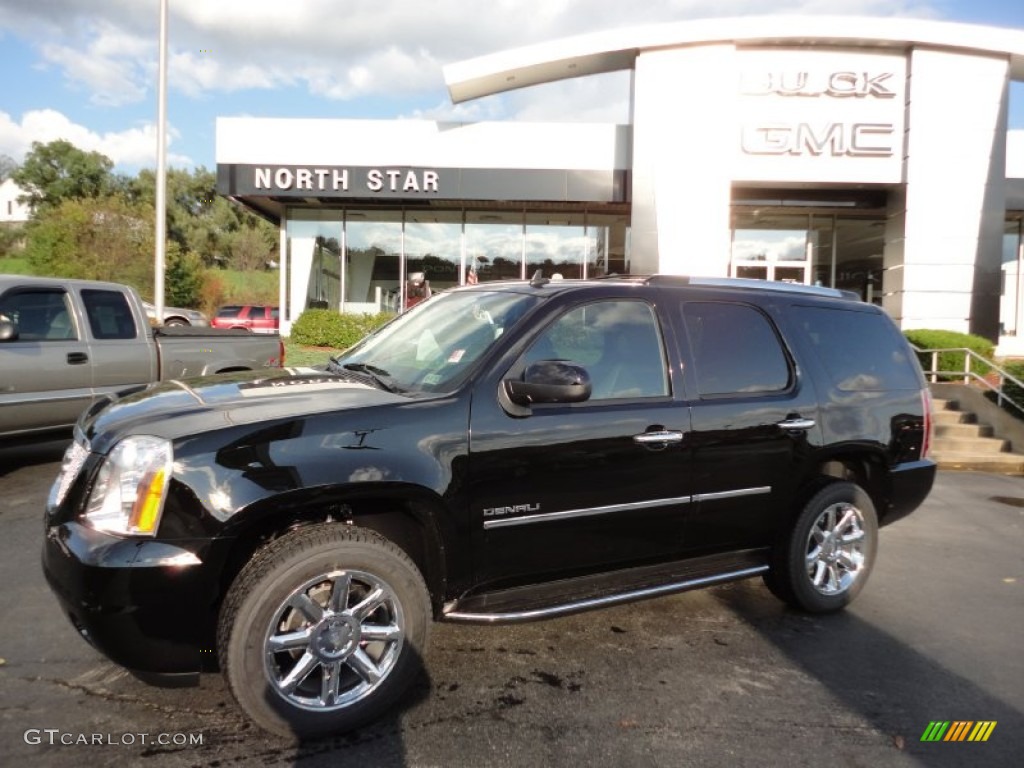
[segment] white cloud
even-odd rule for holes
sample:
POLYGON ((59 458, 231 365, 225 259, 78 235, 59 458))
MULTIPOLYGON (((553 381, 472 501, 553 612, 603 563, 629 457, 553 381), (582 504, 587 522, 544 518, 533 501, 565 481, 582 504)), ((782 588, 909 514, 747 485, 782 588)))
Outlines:
MULTIPOLYGON (((476 0, 326 0, 180 0, 169 5, 170 87, 195 97, 242 90, 301 86, 311 94, 334 100, 428 91, 442 86, 442 64, 521 45, 623 26, 705 17, 773 13, 819 13, 899 16, 936 16, 936 0, 650 0, 638 5, 614 0, 498 0, 483 4, 476 0)), ((144 99, 156 65, 158 21, 157 6, 132 0, 52 0, 30 3, 19 0, 0 0, 0 29, 8 28, 29 39, 49 40, 39 48, 45 61, 61 68, 69 82, 90 89, 95 104, 116 105, 144 99)))
MULTIPOLYGON (((73 122, 60 112, 50 109, 27 111, 18 122, 5 112, 0 111, 0 153, 9 155, 19 162, 30 149, 33 141, 44 143, 60 139, 65 139, 84 151, 97 151, 111 158, 118 167, 133 169, 156 166, 156 127, 150 123, 120 131, 100 134, 73 122)), ((189 157, 168 152, 168 165, 189 166, 194 165, 189 157)), ((172 142, 176 133, 172 128, 168 135, 172 142)))

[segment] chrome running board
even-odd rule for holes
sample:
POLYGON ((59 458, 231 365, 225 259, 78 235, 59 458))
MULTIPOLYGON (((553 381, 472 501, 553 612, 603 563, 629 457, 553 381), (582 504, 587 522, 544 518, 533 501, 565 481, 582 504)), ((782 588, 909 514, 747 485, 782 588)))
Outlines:
POLYGON ((637 589, 616 594, 553 605, 529 610, 501 612, 465 612, 457 610, 458 603, 451 604, 443 615, 443 620, 455 622, 494 624, 524 622, 555 617, 628 602, 675 593, 756 576, 770 570, 766 564, 734 571, 677 581, 671 583, 637 589))

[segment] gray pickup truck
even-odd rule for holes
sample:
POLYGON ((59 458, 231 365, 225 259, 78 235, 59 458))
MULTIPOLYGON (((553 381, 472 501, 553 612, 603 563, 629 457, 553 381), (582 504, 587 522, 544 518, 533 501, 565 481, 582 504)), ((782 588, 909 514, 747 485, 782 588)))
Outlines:
POLYGON ((159 381, 224 372, 279 367, 283 364, 284 349, 279 336, 255 335, 247 332, 185 327, 151 327, 142 300, 132 288, 116 283, 0 274, 0 439, 38 435, 60 430, 69 430, 83 411, 104 394, 159 381))

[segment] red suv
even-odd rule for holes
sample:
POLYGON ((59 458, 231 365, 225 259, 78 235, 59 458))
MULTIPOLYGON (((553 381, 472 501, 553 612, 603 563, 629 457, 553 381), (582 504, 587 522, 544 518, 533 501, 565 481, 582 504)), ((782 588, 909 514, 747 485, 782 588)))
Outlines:
POLYGON ((211 327, 217 328, 244 329, 250 330, 255 333, 277 333, 279 329, 279 307, 256 305, 228 305, 220 308, 210 323, 211 327))

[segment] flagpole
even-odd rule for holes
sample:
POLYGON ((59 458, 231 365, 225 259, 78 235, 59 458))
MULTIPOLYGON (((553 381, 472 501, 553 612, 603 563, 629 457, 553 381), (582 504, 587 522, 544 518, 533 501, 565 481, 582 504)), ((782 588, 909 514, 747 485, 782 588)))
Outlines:
POLYGON ((160 27, 158 77, 157 159, 155 219, 154 301, 157 323, 162 324, 164 305, 165 283, 166 237, 166 99, 167 77, 167 34, 168 0, 160 0, 160 27))

